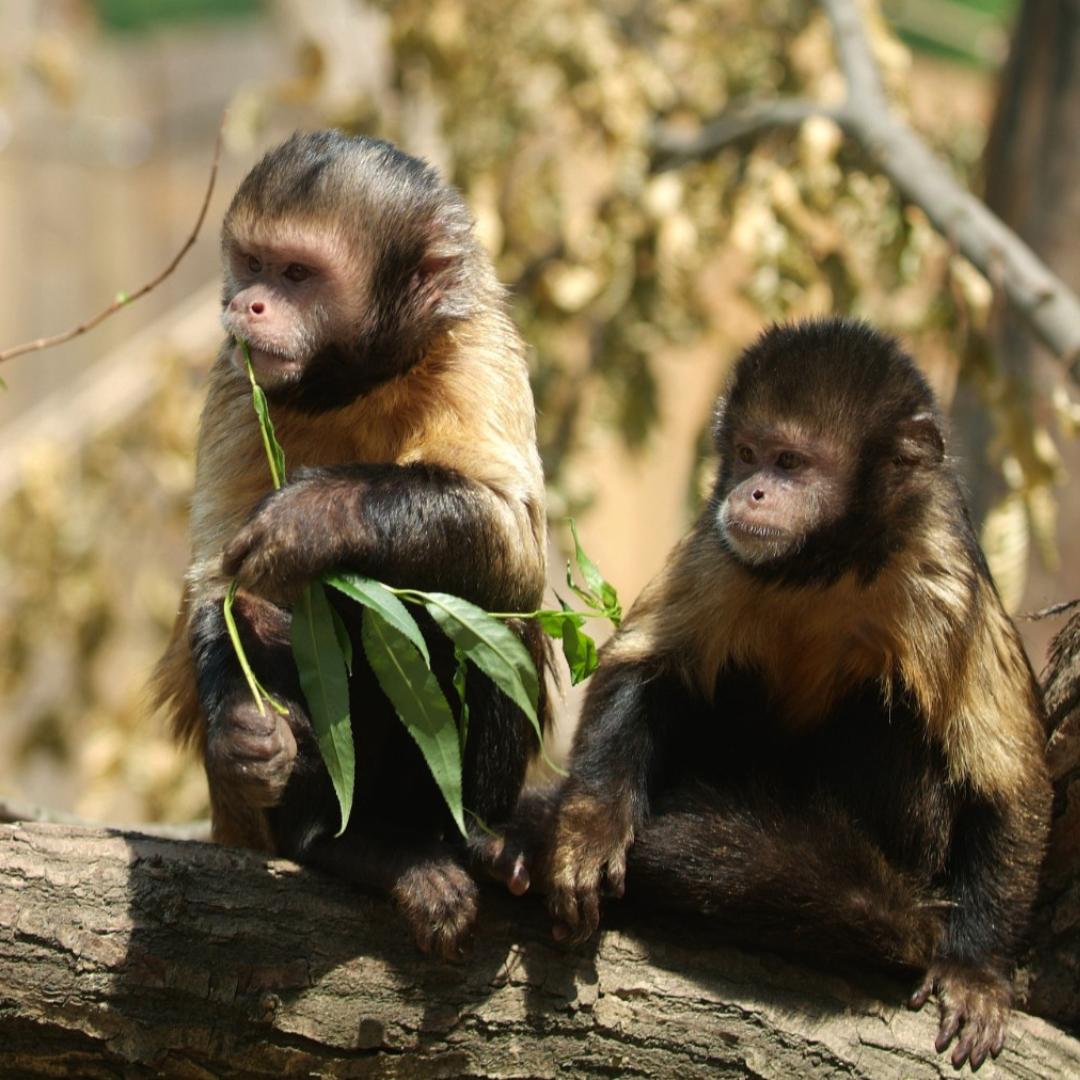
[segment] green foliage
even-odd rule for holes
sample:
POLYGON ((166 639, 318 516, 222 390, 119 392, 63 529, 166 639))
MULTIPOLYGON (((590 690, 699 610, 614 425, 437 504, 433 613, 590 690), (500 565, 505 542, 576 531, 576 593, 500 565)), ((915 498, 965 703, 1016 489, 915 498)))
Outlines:
POLYGON ((338 835, 345 831, 350 814, 355 783, 355 751, 351 724, 348 676, 351 668, 351 643, 319 582, 312 582, 305 587, 292 610, 290 641, 303 693, 321 754, 326 765, 341 809, 341 823, 338 835))
POLYGON ((430 667, 424 664, 415 647, 372 608, 368 608, 363 614, 362 639, 368 662, 399 717, 418 745, 461 833, 465 835, 462 800, 462 749, 452 711, 430 667))
MULTIPOLYGON (((561 641, 576 684, 596 668, 596 644, 581 629, 586 616, 563 605, 562 610, 492 615, 462 598, 445 593, 395 588, 356 574, 332 574, 307 585, 292 609, 291 646, 311 721, 341 809, 340 836, 350 818, 355 786, 355 755, 349 693, 352 656, 349 634, 325 593, 326 584, 363 607, 361 635, 366 660, 398 716, 419 747, 459 830, 465 834, 462 782, 462 764, 468 729, 466 685, 469 662, 482 672, 526 714, 534 728, 546 761, 557 769, 547 756, 538 712, 539 676, 531 655, 504 620, 537 618, 545 631, 561 641), (426 640, 406 603, 422 606, 453 644, 456 663, 453 679, 459 714, 458 720, 435 676, 426 640)), ((622 611, 615 591, 584 552, 572 521, 577 564, 586 586, 574 584, 568 563, 567 583, 595 614, 618 624, 622 611)), ((284 480, 285 456, 275 436, 264 392, 257 385, 245 344, 244 348, 254 405, 276 489, 284 480)), ((282 709, 258 682, 246 658, 232 612, 236 582, 231 583, 223 607, 232 642, 256 702, 263 711, 265 702, 282 709)))

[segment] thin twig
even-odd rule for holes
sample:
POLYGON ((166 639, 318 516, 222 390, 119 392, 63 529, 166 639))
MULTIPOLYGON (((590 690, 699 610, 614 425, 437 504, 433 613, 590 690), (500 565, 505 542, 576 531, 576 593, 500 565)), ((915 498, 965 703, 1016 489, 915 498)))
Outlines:
POLYGON ((1029 621, 1037 621, 1057 616, 1065 613, 1080 605, 1080 598, 1056 603, 1042 609, 1017 615, 1016 618, 1029 621))
POLYGON ((49 348, 66 342, 84 334, 121 309, 140 299, 154 289, 170 276, 196 241, 207 214, 216 180, 223 138, 224 118, 218 132, 208 185, 201 209, 194 227, 184 244, 166 267, 156 276, 131 294, 122 294, 108 306, 94 316, 66 332, 24 343, 0 352, 0 362, 30 352, 49 348))

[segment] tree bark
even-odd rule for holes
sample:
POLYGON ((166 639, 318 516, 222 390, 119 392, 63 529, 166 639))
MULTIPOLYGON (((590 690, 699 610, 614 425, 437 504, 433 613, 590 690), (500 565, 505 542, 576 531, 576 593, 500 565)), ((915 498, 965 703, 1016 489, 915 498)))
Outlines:
MULTIPOLYGON (((290 863, 244 851, 115 831, 46 824, 0 825, 0 1072, 4 1077, 277 1076, 666 1076, 801 1077, 810 1073, 874 1078, 955 1076, 946 1056, 935 1054, 936 1016, 898 1008, 906 989, 886 979, 811 971, 767 955, 751 956, 713 942, 686 923, 606 930, 592 947, 573 952, 554 943, 544 906, 534 898, 514 899, 495 889, 485 894, 475 957, 459 967, 441 964, 420 954, 389 905, 290 863)), ((1080 1073, 1080 1043, 1043 1021, 1017 1013, 1001 1058, 982 1067, 985 1076, 1058 1077, 1080 1073)))
POLYGON ((1073 614, 1051 645, 1044 688, 1049 724, 1047 759, 1054 785, 1054 800, 1049 847, 1043 867, 1043 885, 1032 926, 1033 951, 1027 963, 1030 974, 1029 998, 1033 1007, 1076 1030, 1080 1028, 1080 614, 1073 614))

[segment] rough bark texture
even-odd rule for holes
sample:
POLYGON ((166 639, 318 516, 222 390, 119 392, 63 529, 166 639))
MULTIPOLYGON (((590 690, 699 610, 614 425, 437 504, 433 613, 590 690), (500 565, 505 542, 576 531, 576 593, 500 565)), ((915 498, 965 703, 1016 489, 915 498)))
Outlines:
POLYGON ((1045 682, 1045 691, 1050 730, 1047 755, 1055 790, 1050 844, 1044 866, 1042 895, 1036 909, 1032 935, 1034 950, 1029 963, 1031 978, 1029 997, 1032 1007, 1075 1030, 1080 1029, 1080 614, 1074 614, 1051 646, 1045 682))
MULTIPOLYGON (((1025 0, 1021 6, 986 155, 986 204, 1023 238, 1071 290, 1080 287, 1080 246, 1076 241, 1076 223, 1080 216, 1080 68, 1075 61, 1080 47, 1080 4, 1075 0, 1025 0)), ((1043 890, 1035 915, 1029 1001, 1032 1008, 1076 1029, 1080 1028, 1080 621, 1074 616, 1051 648, 1044 678, 1051 731, 1047 753, 1055 788, 1054 815, 1043 890)), ((1061 443, 1061 453, 1075 490, 1062 497, 1057 538, 1062 569, 1034 565, 1022 611, 1076 596, 1080 561, 1080 500, 1074 496, 1080 470, 1080 443, 1074 440, 1061 443)), ((1015 313, 1001 304, 995 339, 996 350, 1017 382, 1016 393, 1033 396, 1025 377, 1051 387, 1055 376, 1015 313)), ((976 462, 986 459, 980 446, 969 441, 966 456, 976 462)), ((992 438, 984 414, 977 423, 984 443, 992 438)), ((985 473, 972 484, 975 491, 989 495, 985 473)), ((1038 625, 1027 634, 1029 648, 1040 637, 1038 625)), ((971 438, 977 427, 958 424, 971 438)), ((1071 361, 1074 372, 1080 370, 1079 356, 1071 361)))
MULTIPOLYGON (((444 966, 420 955, 389 906, 286 862, 204 844, 59 825, 0 826, 0 1076, 460 1076, 755 1076, 936 1077, 956 1074, 932 1046, 936 1025, 932 1009, 916 1014, 893 1006, 905 989, 890 982, 809 971, 768 956, 752 956, 717 946, 686 925, 607 931, 593 950, 570 952, 553 943, 543 905, 493 892, 485 897, 481 937, 472 963, 444 966)), ((1057 1077, 1080 1074, 1080 1043, 1041 1020, 1017 1014, 1003 1056, 982 1068, 980 1076, 1057 1077)))

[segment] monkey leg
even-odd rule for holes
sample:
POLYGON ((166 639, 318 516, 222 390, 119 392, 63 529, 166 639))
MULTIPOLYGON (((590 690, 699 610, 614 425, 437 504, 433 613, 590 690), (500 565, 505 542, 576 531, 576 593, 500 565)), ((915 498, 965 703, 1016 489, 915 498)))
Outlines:
POLYGON ((806 807, 785 808, 761 793, 724 794, 701 784, 681 788, 659 800, 629 851, 626 897, 628 901, 703 913, 730 930, 737 941, 829 959, 848 958, 890 967, 926 969, 943 935, 943 912, 913 879, 895 869, 840 808, 820 800, 806 807))
POLYGON ((394 900, 412 931, 420 948, 447 961, 460 961, 471 955, 480 890, 451 845, 390 830, 383 832, 349 830, 341 839, 326 836, 312 841, 301 856, 303 862, 394 900))

